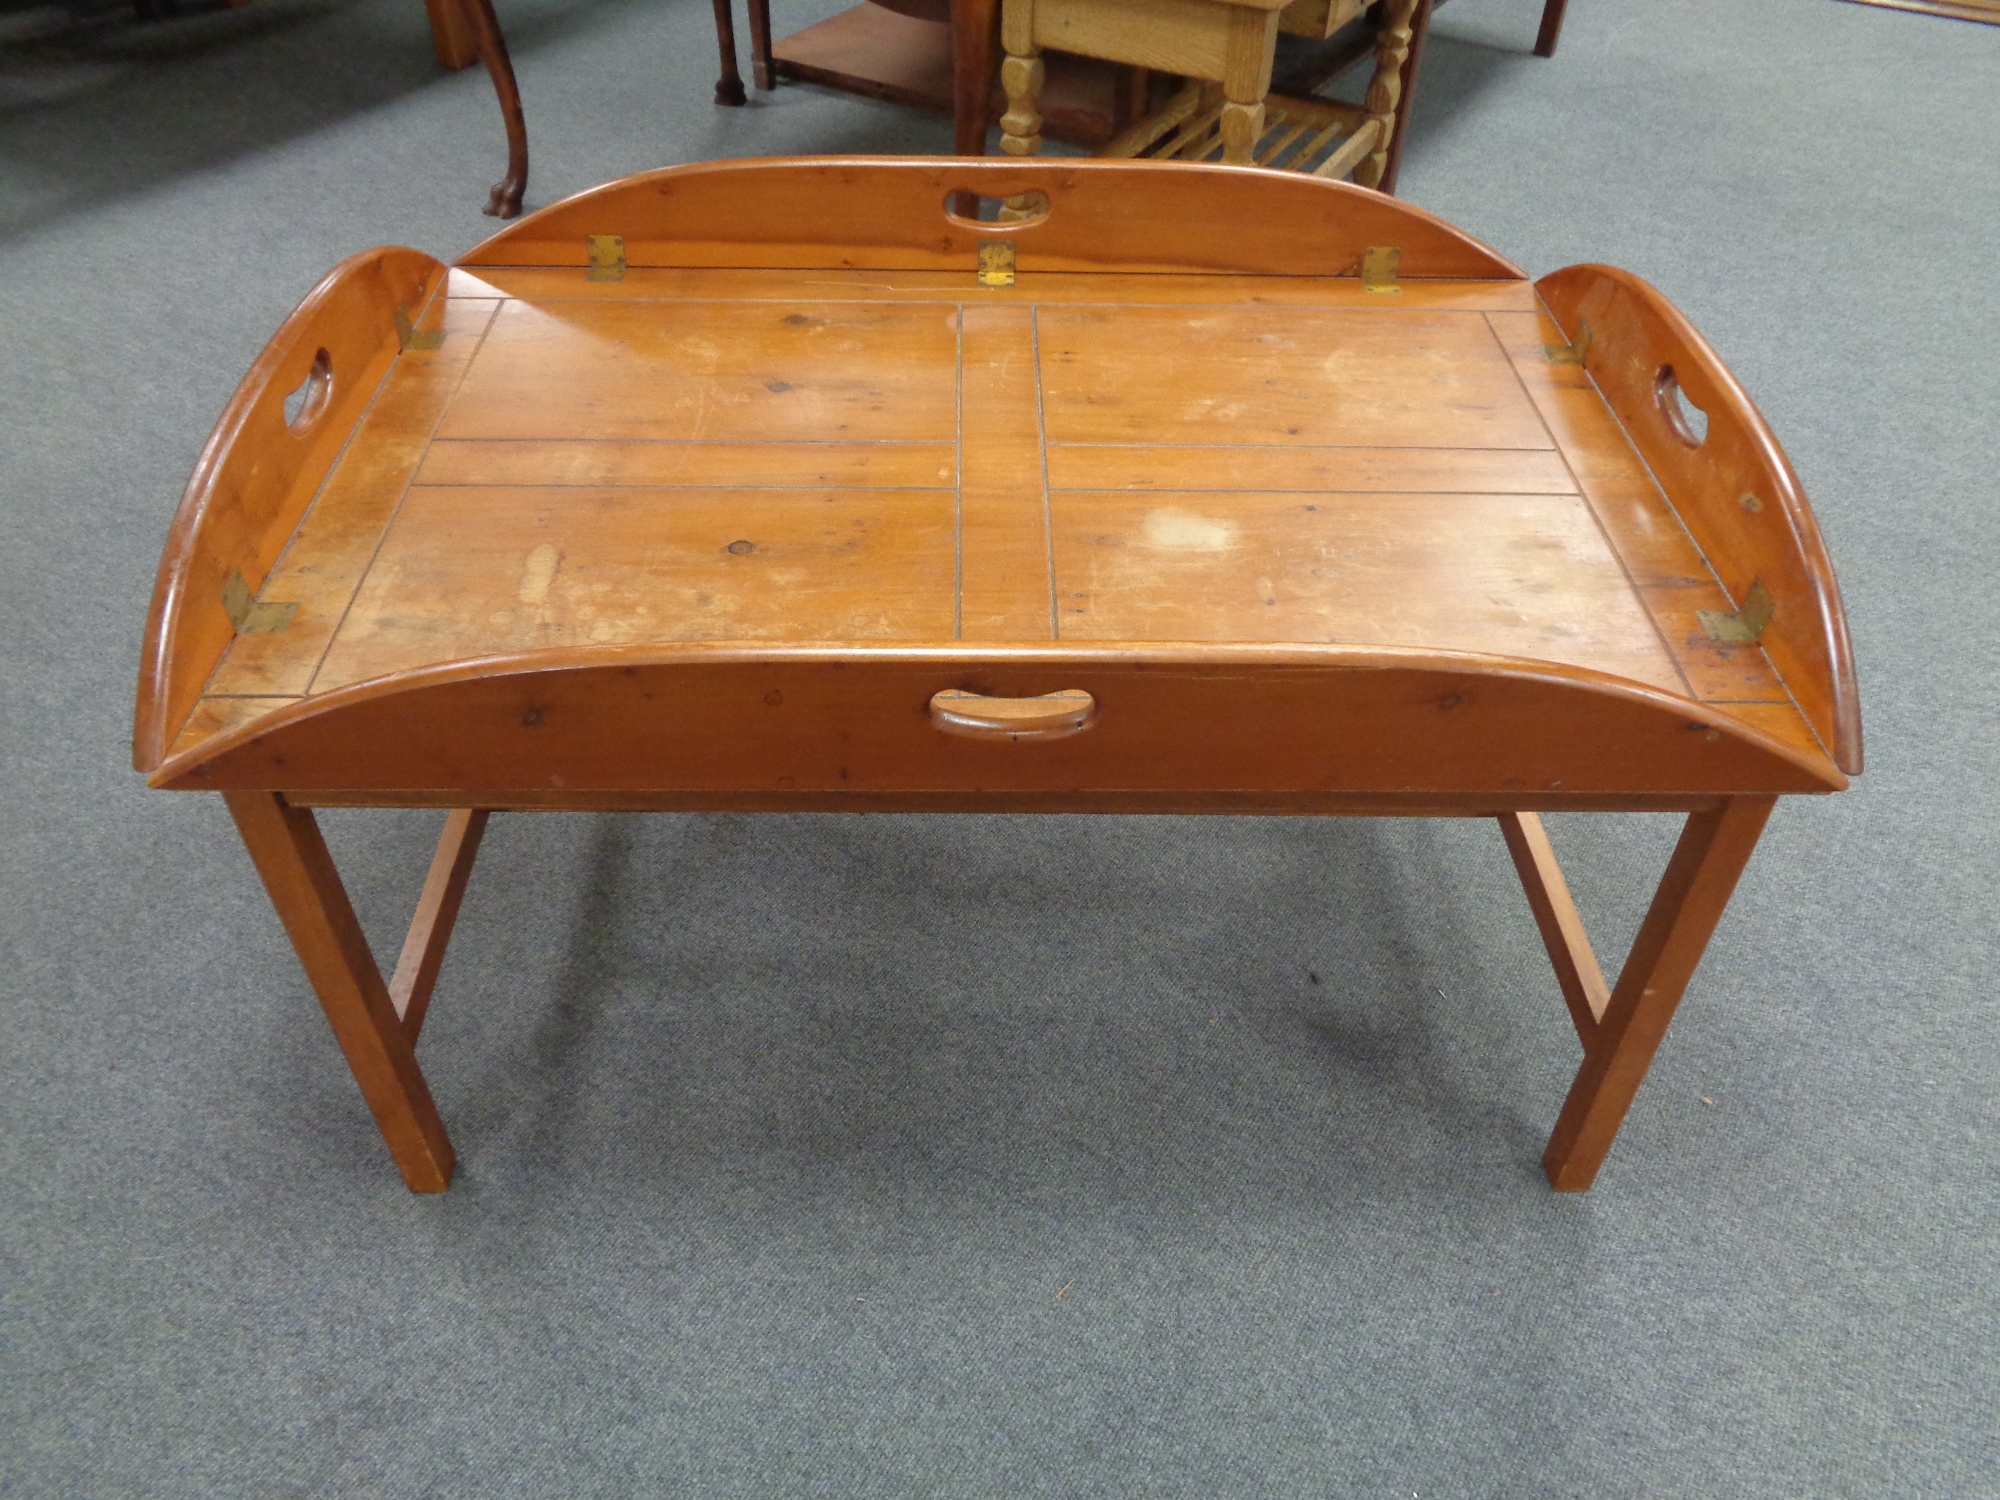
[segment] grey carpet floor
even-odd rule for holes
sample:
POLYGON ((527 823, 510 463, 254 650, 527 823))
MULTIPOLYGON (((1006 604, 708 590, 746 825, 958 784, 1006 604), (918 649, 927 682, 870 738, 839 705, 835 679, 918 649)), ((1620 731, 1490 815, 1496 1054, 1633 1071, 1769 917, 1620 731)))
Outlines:
MULTIPOLYGON (((199 445, 231 388, 292 304, 342 255, 384 241, 456 255, 493 227, 477 212, 502 153, 484 78, 436 72, 416 0, 260 0, 160 24, 14 8, 0 13, 0 871, 0 1494, 43 1497, 594 1496, 2000 1496, 2000 1040, 1994 988, 2000 153, 2000 30, 1820 0, 1580 0, 1556 60, 1528 57, 1536 3, 1459 0, 1437 22, 1404 190, 1540 273, 1580 259, 1630 266, 1673 296, 1723 351, 1790 448, 1841 570, 1859 649, 1871 764, 1852 794, 1783 805, 1595 1191, 1554 1196, 1536 1166, 1577 1049, 1491 824, 1192 820, 503 817, 490 834, 422 1049, 463 1166, 445 1197, 403 1191, 218 802, 147 792, 125 762, 138 643, 160 540, 199 445)), ((777 152, 943 150, 944 123, 798 86, 718 112, 707 7, 694 0, 502 0, 534 132, 532 205, 661 162, 777 152)), ((1554 832, 1605 951, 1622 952, 1673 836, 1663 819, 1567 819, 1554 832)), ((421 877, 435 814, 329 818, 366 925, 389 949, 421 877)))

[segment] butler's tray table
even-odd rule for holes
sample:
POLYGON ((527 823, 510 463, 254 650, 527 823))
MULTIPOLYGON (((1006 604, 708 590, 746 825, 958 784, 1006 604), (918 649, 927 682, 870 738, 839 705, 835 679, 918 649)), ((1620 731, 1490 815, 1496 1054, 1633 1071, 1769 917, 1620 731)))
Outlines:
POLYGON ((1812 515, 1772 434, 1710 347, 1662 296, 1622 270, 1578 265, 1537 281, 1430 214, 1349 184, 1256 169, 1130 162, 828 159, 707 164, 638 175, 537 212, 448 266, 408 249, 367 251, 338 266, 284 323, 222 413, 167 538, 144 654, 135 761, 157 787, 222 793, 408 1185, 442 1190, 455 1158, 413 1052, 485 819, 495 809, 930 811, 1486 816, 1500 823, 1584 1049, 1544 1159, 1558 1189, 1589 1185, 1778 796, 1839 791, 1861 764, 1858 706, 1840 600, 1812 515), (1603 980, 1537 815, 1552 810, 1685 812, 1686 826, 1619 978, 1603 980), (386 979, 367 948, 314 820, 319 806, 452 808, 401 959, 386 979))

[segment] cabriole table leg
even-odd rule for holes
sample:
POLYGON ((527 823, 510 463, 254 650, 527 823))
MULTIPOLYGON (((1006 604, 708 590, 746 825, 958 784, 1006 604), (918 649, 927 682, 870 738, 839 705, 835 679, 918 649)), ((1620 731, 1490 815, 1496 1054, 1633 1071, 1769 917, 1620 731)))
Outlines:
POLYGON ((503 117, 508 146, 508 166, 506 175, 492 186, 485 214, 511 219, 520 213, 528 175, 528 142, 520 95, 503 34, 489 0, 460 0, 462 11, 476 36, 480 53, 494 87, 503 117))

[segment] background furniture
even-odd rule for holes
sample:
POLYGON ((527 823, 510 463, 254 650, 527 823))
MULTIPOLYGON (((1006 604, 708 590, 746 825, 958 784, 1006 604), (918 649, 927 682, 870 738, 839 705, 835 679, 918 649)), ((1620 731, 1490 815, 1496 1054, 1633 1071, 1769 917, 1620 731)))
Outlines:
MULTIPOLYGON (((508 149, 508 165, 504 177, 492 186, 484 213, 508 219, 520 213, 528 171, 528 151, 525 123, 518 87, 502 32, 490 0, 424 0, 437 61, 447 69, 460 70, 482 61, 491 79, 501 111, 508 149)), ((134 10, 141 19, 158 20, 174 13, 171 0, 134 0, 134 10)), ((726 5, 718 0, 717 24, 727 24, 726 5)), ((248 0, 227 0, 232 5, 242 5, 248 0)))
MULTIPOLYGON (((869 0, 774 43, 767 0, 749 0, 752 74, 757 88, 769 90, 782 78, 808 82, 954 116, 954 154, 983 155, 988 127, 994 115, 999 0, 869 0)), ((1145 80, 1129 70, 1072 56, 1055 60, 1045 101, 1049 133, 1060 141, 1098 147, 1145 112, 1145 80)), ((713 0, 722 68, 715 95, 718 104, 742 104, 746 98, 736 63, 730 0, 713 0)))
POLYGON ((1124 0, 1004 0, 1002 79, 1009 109, 1002 119, 1002 149, 1011 155, 1032 155, 1040 148, 1041 49, 1055 47, 1142 66, 1190 79, 1190 85, 1106 147, 1104 155, 1152 154, 1241 165, 1280 165, 1378 187, 1385 177, 1419 0, 1385 0, 1374 43, 1375 68, 1364 105, 1359 108, 1327 100, 1268 99, 1279 28, 1326 39, 1363 14, 1366 0, 1182 0, 1171 6, 1135 6, 1124 0))
MULTIPOLYGON (((774 45, 767 0, 749 0, 753 76, 759 89, 772 89, 780 77, 794 78, 926 109, 949 111, 954 119, 954 154, 983 155, 993 108, 993 75, 997 58, 998 0, 869 0, 774 45)), ((1148 70, 1134 67, 1113 73, 1066 52, 1047 54, 1038 105, 1042 132, 1069 143, 1099 148, 1143 118, 1150 104, 1148 70)), ((1318 116, 1315 132, 1332 118, 1304 98, 1379 47, 1384 1, 1302 0, 1281 10, 1281 29, 1309 36, 1328 37, 1364 11, 1371 25, 1286 84, 1294 115, 1318 116)), ((1394 193, 1431 11, 1440 0, 1420 0, 1399 88, 1387 159, 1376 186, 1394 193)), ((742 105, 747 97, 737 65, 731 0, 712 0, 722 66, 714 97, 719 105, 742 105)), ((1535 46, 1537 56, 1553 56, 1568 0, 1546 0, 1535 46)))
MULTIPOLYGON (((1421 0, 1408 59, 1405 66, 1400 104, 1386 168, 1380 185, 1384 191, 1394 192, 1407 137, 1406 127, 1421 71, 1430 13, 1445 0, 1421 0)), ((1554 57, 1569 0, 1546 0, 1534 46, 1535 55, 1545 58, 1554 57)))
POLYGON ((442 1191, 455 1157, 413 1052, 488 810, 1182 812, 1498 818, 1585 1053, 1543 1160, 1557 1189, 1589 1187, 1779 794, 1837 792, 1861 766, 1859 707, 1839 594, 1809 508, 1772 435, 1710 347, 1658 293, 1620 270, 1575 266, 1538 282, 1432 215, 1340 182, 1176 165, 829 159, 694 165, 629 178, 546 209, 446 267, 411 249, 365 251, 339 266, 280 328, 217 423, 163 549, 140 682, 133 760, 156 788, 221 791, 409 1187, 442 1191), (1685 812, 1686 826, 1618 981, 1606 985, 1537 817, 1548 810, 1685 812), (393 977, 377 969, 314 820, 313 806, 454 808, 393 977), (960 193, 1042 207, 1004 226, 948 211, 960 193))
POLYGON ((508 148, 508 165, 504 177, 492 186, 484 213, 508 219, 520 214, 528 173, 528 146, 525 122, 518 86, 492 0, 426 0, 436 54, 442 66, 459 70, 478 60, 484 63, 494 87, 503 118, 508 148))

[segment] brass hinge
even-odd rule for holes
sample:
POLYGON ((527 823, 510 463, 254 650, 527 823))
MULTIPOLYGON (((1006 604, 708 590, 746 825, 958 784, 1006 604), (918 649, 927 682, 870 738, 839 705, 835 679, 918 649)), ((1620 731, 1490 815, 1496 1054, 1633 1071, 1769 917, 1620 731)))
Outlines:
POLYGON ((979 248, 977 281, 980 286, 990 288, 1008 287, 1015 284, 1015 247, 1012 241, 995 241, 981 244, 979 248))
POLYGON ((250 589, 241 571, 231 573, 222 590, 222 604, 236 634, 280 633, 290 625, 299 607, 298 602, 281 602, 259 603, 250 589))
POLYGON ((622 235, 586 235, 586 243, 589 261, 587 279, 591 281, 619 281, 624 278, 627 266, 622 235))
POLYGON ((1579 318, 1576 334, 1572 342, 1565 344, 1549 344, 1544 346, 1547 362, 1552 365, 1585 365, 1594 337, 1594 332, 1588 318, 1579 318))
POLYGON ((405 305, 399 302, 394 308, 392 317, 401 349, 406 350, 434 350, 441 347, 445 337, 442 330, 416 331, 405 305))
POLYGON ((1402 292, 1397 277, 1401 252, 1398 246, 1371 246, 1366 249, 1362 258, 1361 277, 1365 293, 1396 294, 1402 292))
POLYGON ((1754 581, 1739 608, 1732 612, 1696 610, 1697 618, 1709 636, 1718 641, 1734 644, 1756 644, 1774 613, 1774 602, 1761 581, 1754 581))

